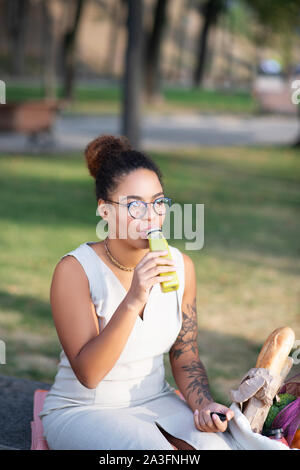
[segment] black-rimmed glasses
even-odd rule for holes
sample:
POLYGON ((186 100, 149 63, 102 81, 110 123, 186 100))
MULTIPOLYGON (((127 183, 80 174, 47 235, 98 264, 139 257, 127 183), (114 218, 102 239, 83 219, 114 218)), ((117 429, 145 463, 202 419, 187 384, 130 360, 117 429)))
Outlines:
POLYGON ((128 203, 121 203, 116 201, 108 200, 105 201, 115 203, 117 204, 127 206, 129 214, 134 218, 141 218, 146 214, 148 204, 153 204, 154 211, 161 216, 165 214, 167 210, 171 205, 173 199, 166 197, 158 197, 155 201, 147 203, 147 202, 140 200, 135 200, 128 203))

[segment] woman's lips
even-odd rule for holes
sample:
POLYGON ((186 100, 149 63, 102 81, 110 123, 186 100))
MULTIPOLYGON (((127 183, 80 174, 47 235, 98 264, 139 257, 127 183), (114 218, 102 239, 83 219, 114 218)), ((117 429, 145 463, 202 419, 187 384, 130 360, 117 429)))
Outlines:
POLYGON ((139 231, 141 238, 146 239, 147 237, 147 231, 141 231, 140 233, 139 231))
POLYGON ((149 226, 149 227, 140 231, 139 233, 142 239, 143 238, 147 238, 147 233, 148 235, 149 230, 158 229, 160 228, 157 226, 149 226))

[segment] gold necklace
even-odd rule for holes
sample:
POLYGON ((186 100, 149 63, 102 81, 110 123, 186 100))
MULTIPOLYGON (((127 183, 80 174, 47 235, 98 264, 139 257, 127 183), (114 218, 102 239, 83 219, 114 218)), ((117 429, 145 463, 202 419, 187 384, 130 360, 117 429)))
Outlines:
POLYGON ((124 266, 119 263, 111 254, 109 250, 107 245, 107 241, 108 237, 106 238, 105 239, 104 243, 106 250, 106 252, 111 261, 121 269, 127 271, 133 271, 135 269, 134 267, 130 268, 124 266))

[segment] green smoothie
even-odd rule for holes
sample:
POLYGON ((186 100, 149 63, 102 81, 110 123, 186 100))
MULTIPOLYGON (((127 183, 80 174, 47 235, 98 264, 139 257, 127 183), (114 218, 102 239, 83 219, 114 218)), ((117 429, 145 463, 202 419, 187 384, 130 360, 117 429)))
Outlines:
MULTIPOLYGON (((168 243, 163 234, 161 229, 152 229, 148 232, 147 236, 149 243, 150 251, 156 251, 167 250, 168 254, 161 257, 165 258, 172 259, 168 243)), ((160 283, 162 292, 164 293, 176 290, 179 288, 179 281, 177 273, 174 270, 173 272, 161 273, 158 275, 163 276, 172 276, 172 279, 165 281, 160 283)))

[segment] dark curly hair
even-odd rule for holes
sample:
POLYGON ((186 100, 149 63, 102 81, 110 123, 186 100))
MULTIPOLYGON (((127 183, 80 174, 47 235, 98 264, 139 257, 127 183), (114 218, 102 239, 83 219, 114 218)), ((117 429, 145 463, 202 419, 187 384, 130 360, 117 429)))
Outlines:
POLYGON ((140 168, 145 168, 154 171, 158 177, 163 188, 162 174, 156 163, 146 154, 132 149, 131 145, 128 139, 124 136, 116 137, 112 135, 103 135, 96 138, 88 144, 85 150, 85 158, 90 174, 96 179, 96 187, 95 189, 97 201, 101 199, 105 200, 110 198, 110 194, 114 192, 122 178, 131 172, 140 168))

